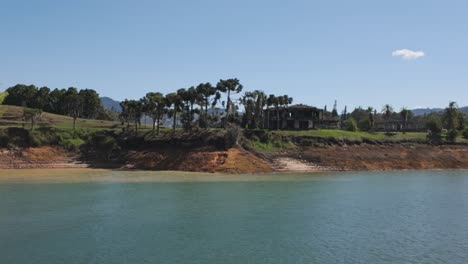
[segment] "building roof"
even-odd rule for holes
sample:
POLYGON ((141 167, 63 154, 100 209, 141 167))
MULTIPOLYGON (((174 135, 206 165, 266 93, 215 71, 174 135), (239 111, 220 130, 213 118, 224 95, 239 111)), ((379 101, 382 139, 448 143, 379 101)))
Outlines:
POLYGON ((290 106, 287 108, 294 109, 303 109, 318 110, 318 108, 312 106, 301 104, 297 104, 295 105, 290 106))

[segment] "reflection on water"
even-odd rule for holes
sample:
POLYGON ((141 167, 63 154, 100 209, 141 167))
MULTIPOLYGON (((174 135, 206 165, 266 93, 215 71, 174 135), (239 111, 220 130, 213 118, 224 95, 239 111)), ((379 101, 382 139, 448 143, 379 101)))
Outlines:
POLYGON ((468 255, 468 171, 444 171, 304 174, 300 175, 222 175, 157 172, 138 172, 75 170, 31 171, 0 171, 0 263, 412 263, 465 263, 468 255))

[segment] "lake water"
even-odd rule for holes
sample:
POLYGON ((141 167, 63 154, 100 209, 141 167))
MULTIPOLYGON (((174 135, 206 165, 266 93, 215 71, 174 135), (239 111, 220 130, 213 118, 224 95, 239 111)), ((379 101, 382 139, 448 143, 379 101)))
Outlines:
POLYGON ((0 171, 0 263, 166 263, 170 264, 193 263, 294 263, 468 263, 468 171, 439 171, 305 174, 240 176, 153 172, 132 172, 73 170, 32 171, 0 171))

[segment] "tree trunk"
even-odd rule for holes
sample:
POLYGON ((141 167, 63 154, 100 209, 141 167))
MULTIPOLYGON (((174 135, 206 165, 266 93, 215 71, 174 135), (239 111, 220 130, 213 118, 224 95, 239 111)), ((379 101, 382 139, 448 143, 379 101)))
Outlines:
POLYGON ((175 133, 176 125, 176 118, 177 112, 174 108, 173 119, 173 133, 175 133))
POLYGON ((206 129, 208 129, 208 107, 209 101, 207 96, 205 99, 205 114, 204 118, 206 129))
POLYGON ((153 133, 155 130, 155 125, 156 119, 153 115, 152 120, 153 125, 152 128, 153 133))
POLYGON ((160 115, 158 111, 157 122, 157 130, 156 134, 159 135, 160 127, 160 115))
POLYGON ((277 128, 275 129, 279 130, 280 129, 280 125, 279 127, 280 124, 279 117, 279 108, 277 108, 277 128))
POLYGON ((270 127, 270 110, 268 106, 267 109, 267 127, 266 127, 269 131, 270 127))
POLYGON ((226 114, 224 128, 228 127, 227 126, 228 121, 229 117, 230 105, 230 90, 228 89, 227 103, 226 108, 226 114))
POLYGON ((76 116, 73 116, 73 129, 75 132, 76 119, 77 119, 76 116))

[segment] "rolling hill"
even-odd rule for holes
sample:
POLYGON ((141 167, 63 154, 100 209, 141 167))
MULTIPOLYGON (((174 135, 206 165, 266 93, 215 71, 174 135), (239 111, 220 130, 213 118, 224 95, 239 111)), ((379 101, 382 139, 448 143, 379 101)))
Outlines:
MULTIPOLYGON (((418 108, 412 110, 413 114, 417 116, 427 114, 440 112, 444 111, 444 108, 418 108)), ((462 113, 468 114, 468 106, 464 106, 466 107, 460 107, 460 111, 464 112, 462 113)))
POLYGON ((116 112, 120 113, 121 111, 121 109, 120 102, 113 99, 109 97, 100 97, 101 102, 104 108, 105 109, 109 110, 113 110, 116 112))

